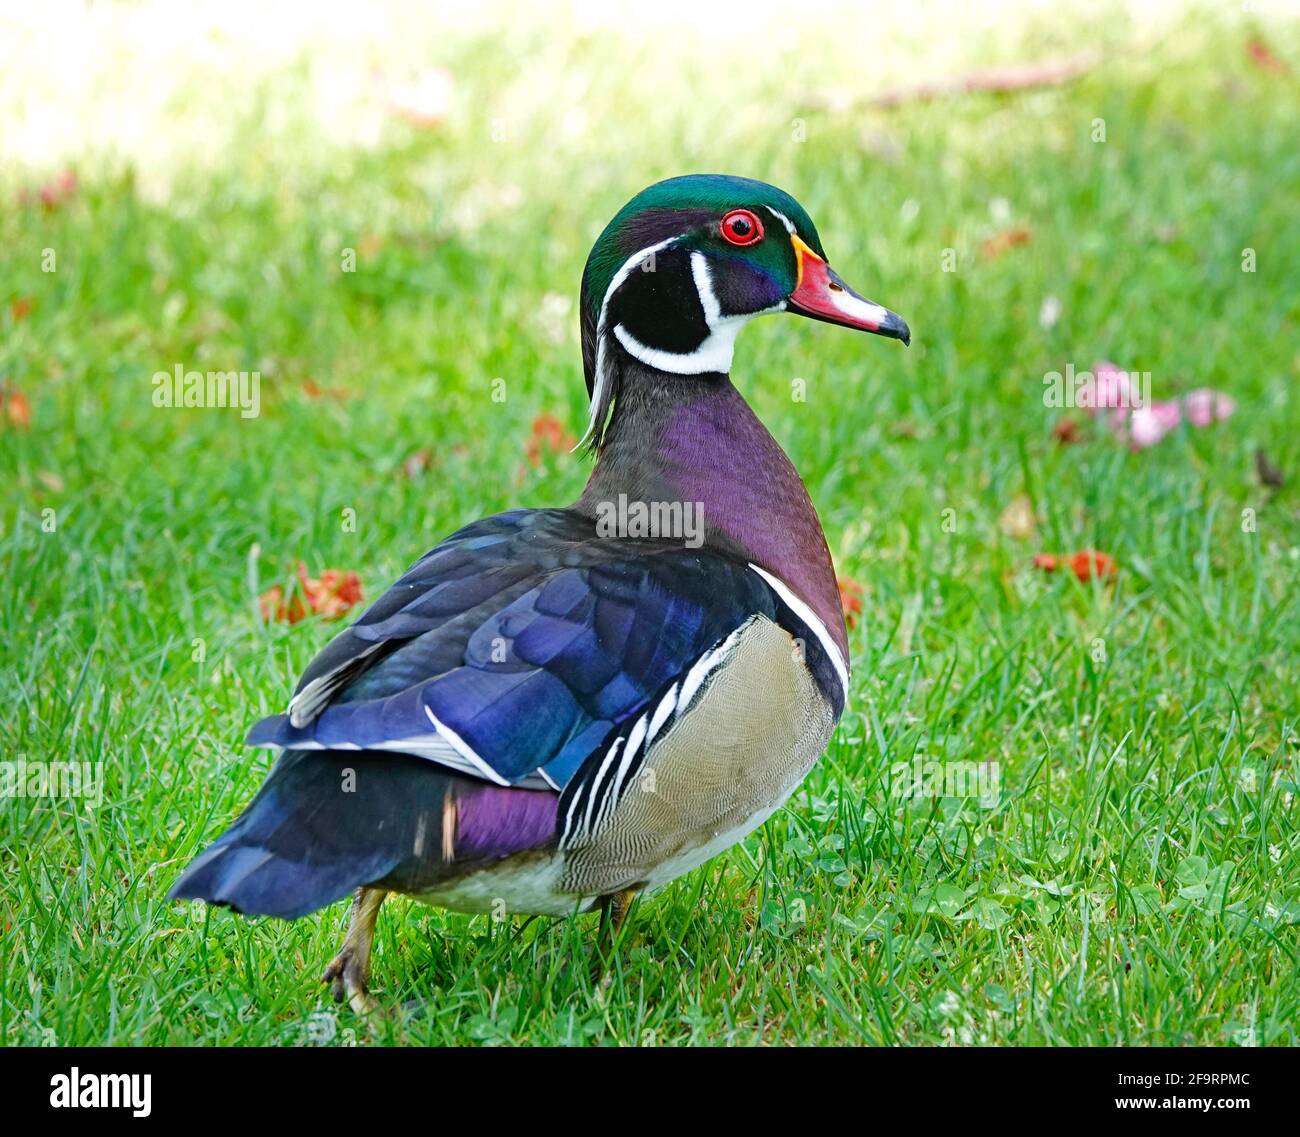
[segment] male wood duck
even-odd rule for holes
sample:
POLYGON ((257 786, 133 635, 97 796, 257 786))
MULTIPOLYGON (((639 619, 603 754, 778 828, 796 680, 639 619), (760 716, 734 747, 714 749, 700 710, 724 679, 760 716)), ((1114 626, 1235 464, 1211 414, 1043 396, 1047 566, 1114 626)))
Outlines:
POLYGON ((692 175, 659 182, 634 197, 605 228, 587 259, 581 294, 582 354, 591 407, 586 440, 597 461, 582 496, 567 508, 514 510, 466 525, 426 554, 307 667, 284 713, 254 725, 247 743, 282 751, 266 782, 234 824, 188 867, 169 895, 225 905, 243 913, 297 918, 353 893, 349 930, 324 979, 360 1013, 376 1007, 366 984, 379 905, 392 890, 457 911, 561 915, 600 907, 604 932, 617 930, 633 897, 690 871, 754 830, 786 800, 821 754, 845 705, 849 676, 846 630, 828 546, 801 477, 728 378, 735 337, 754 316, 784 310, 910 342, 903 319, 857 294, 831 269, 812 221, 792 197, 769 184, 734 176, 692 175), (693 541, 673 532, 616 532, 629 503, 670 522, 698 502, 703 524, 693 541))

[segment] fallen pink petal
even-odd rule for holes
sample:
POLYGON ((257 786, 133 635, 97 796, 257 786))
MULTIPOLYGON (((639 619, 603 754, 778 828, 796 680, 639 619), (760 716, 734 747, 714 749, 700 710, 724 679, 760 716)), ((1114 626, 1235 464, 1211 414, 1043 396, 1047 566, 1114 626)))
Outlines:
POLYGON ((1112 362, 1103 360, 1093 365, 1091 377, 1080 384, 1076 394, 1077 405, 1098 417, 1107 417, 1113 433, 1127 438, 1133 448, 1140 450, 1154 445, 1175 429, 1184 418, 1194 427, 1201 428, 1229 418, 1236 411, 1236 403, 1229 395, 1211 388, 1198 388, 1176 399, 1147 402, 1140 379, 1141 373, 1125 371, 1112 362))
POLYGON ((1199 388, 1188 393, 1183 399, 1184 412, 1193 426, 1202 427, 1230 418, 1236 409, 1236 403, 1232 398, 1223 393, 1210 388, 1199 388))

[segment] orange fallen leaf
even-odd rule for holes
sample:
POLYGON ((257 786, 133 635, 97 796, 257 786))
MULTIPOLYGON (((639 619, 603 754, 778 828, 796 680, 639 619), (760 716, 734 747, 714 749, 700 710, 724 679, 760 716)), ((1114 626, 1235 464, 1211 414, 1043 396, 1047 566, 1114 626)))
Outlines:
POLYGON ((16 297, 11 303, 10 306, 11 313, 15 322, 20 321, 28 316, 32 311, 34 304, 33 298, 26 296, 16 297))
POLYGON ((25 395, 15 387, 0 386, 0 426, 6 423, 19 429, 29 429, 31 420, 30 405, 25 395))
POLYGON ((363 600, 360 579, 354 571, 324 570, 318 579, 309 578, 305 564, 300 562, 297 569, 299 584, 287 597, 283 586, 275 585, 259 596, 259 607, 264 620, 294 624, 310 614, 318 615, 327 620, 337 619, 363 600))
POLYGON ((259 598, 259 608, 264 622, 278 622, 295 624, 305 616, 306 610, 300 598, 294 595, 286 602, 283 588, 277 584, 261 594, 259 598))
POLYGON ((1052 430, 1052 436, 1059 445, 1067 445, 1079 442, 1082 436, 1079 420, 1073 417, 1063 417, 1056 422, 1052 430))
POLYGON ((837 582, 842 610, 845 618, 846 626, 851 629, 855 628, 864 606, 864 590, 862 585, 851 578, 837 576, 837 582))
POLYGON ((338 401, 343 401, 351 398, 355 393, 344 387, 321 388, 313 379, 305 379, 300 386, 304 395, 310 399, 328 398, 338 401))
POLYGON ((422 448, 413 452, 404 459, 400 468, 402 476, 409 480, 414 480, 422 474, 431 469, 433 458, 432 450, 428 448, 422 448))
POLYGON ((550 414, 543 413, 536 416, 532 423, 530 436, 525 445, 525 450, 528 462, 535 468, 541 465, 544 453, 560 453, 569 451, 576 445, 576 441, 559 420, 550 414))
POLYGON ((362 600, 362 590, 359 576, 353 571, 324 570, 318 580, 307 578, 305 566, 299 564, 299 575, 303 588, 312 611, 329 619, 334 619, 344 614, 362 600))
POLYGON ((1050 572, 1062 567, 1069 568, 1080 581, 1085 583, 1092 579, 1109 579, 1117 576, 1117 566, 1115 560, 1108 554, 1092 550, 1083 550, 1070 554, 1038 554, 1033 559, 1034 567, 1050 572))
POLYGON ((1015 226, 999 232, 984 240, 981 245, 981 252, 986 259, 992 260, 997 259, 1011 249, 1029 243, 1032 239, 1032 230, 1024 226, 1015 226))

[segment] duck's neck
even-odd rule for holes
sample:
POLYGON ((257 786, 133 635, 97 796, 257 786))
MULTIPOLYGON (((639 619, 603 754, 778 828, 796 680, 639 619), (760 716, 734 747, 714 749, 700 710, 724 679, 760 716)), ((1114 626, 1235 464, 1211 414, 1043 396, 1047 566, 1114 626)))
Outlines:
POLYGON ((575 508, 594 517, 625 494, 627 503, 696 503, 703 516, 703 545, 752 563, 779 578, 816 613, 847 659, 847 640, 837 584, 824 533, 802 481, 780 446, 758 419, 726 375, 679 375, 664 373, 625 358, 613 420, 608 427, 594 472, 575 508))

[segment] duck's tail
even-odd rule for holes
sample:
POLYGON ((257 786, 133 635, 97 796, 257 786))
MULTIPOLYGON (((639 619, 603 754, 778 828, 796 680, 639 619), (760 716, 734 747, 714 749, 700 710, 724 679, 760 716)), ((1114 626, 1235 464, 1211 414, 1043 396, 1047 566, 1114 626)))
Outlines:
POLYGON ((169 899, 200 899, 244 913, 293 919, 308 914, 369 884, 417 894, 510 854, 555 842, 556 793, 491 785, 418 757, 381 751, 286 750, 251 803, 222 836, 190 864, 168 894, 169 899))
POLYGON ((289 918, 302 916, 350 894, 357 887, 384 879, 403 863, 430 850, 436 858, 443 845, 444 806, 454 774, 420 758, 374 751, 299 751, 285 751, 252 802, 221 837, 190 864, 168 894, 169 899, 200 899, 244 913, 289 918))

